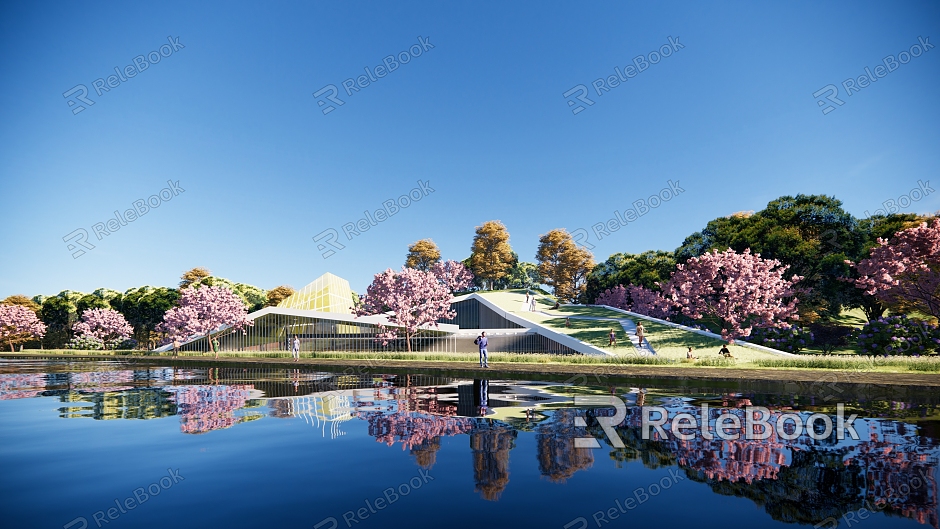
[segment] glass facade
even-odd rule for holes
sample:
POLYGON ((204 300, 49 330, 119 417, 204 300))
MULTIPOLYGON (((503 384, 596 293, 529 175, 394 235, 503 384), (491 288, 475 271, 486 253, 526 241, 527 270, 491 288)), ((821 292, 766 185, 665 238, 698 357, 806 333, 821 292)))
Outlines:
POLYGON ((354 302, 352 292, 348 281, 330 273, 326 273, 282 301, 277 307, 333 313, 352 314, 352 307, 354 302))

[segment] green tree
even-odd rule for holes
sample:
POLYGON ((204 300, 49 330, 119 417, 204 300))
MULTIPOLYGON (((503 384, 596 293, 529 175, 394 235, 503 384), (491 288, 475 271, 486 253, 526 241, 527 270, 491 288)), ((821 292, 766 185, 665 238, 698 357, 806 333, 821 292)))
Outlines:
POLYGON ((58 295, 44 299, 38 316, 47 327, 47 331, 42 343, 44 347, 55 348, 64 348, 71 338, 71 327, 79 319, 75 303, 70 298, 76 298, 75 293, 68 291, 64 291, 58 295))
POLYGON ((179 291, 173 288, 144 286, 130 289, 124 293, 116 304, 115 309, 122 313, 127 321, 134 327, 134 337, 140 344, 145 345, 155 339, 155 328, 162 322, 165 312, 176 305, 179 297, 179 291))
POLYGON ((621 253, 612 254, 605 262, 597 264, 587 277, 586 297, 591 303, 603 292, 618 285, 636 285, 655 290, 660 290, 658 283, 664 283, 669 280, 671 273, 676 269, 676 261, 673 252, 651 250, 639 254, 621 253))
POLYGON ((406 258, 405 267, 418 269, 425 272, 430 271, 433 265, 441 260, 441 254, 437 245, 430 239, 422 239, 409 246, 406 258))
POLYGON ((485 281, 484 285, 493 289, 496 282, 505 276, 513 265, 513 254, 509 241, 509 233, 501 221, 495 220, 486 222, 476 228, 476 232, 471 249, 470 263, 469 267, 475 276, 485 281))

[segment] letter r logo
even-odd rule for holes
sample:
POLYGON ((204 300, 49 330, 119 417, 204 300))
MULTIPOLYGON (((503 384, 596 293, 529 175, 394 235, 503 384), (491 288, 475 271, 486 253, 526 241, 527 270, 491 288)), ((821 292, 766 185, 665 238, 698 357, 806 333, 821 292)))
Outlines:
MULTIPOLYGON (((626 407, 622 400, 613 395, 603 396, 590 395, 586 396, 574 396, 574 406, 612 406, 615 410, 614 417, 597 416, 596 419, 606 434, 611 445, 615 448, 621 448, 625 446, 614 427, 622 422, 626 417, 626 407)), ((594 437, 580 437, 574 439, 576 448, 600 448, 600 445, 594 437)), ((574 421, 576 427, 585 427, 586 423, 582 417, 575 417, 574 421)))
MULTIPOLYGON (((319 98, 326 93, 325 99, 339 106, 344 105, 344 102, 337 97, 338 93, 338 90, 335 85, 329 84, 312 94, 315 98, 319 98)), ((329 105, 322 99, 318 99, 317 102, 318 106, 322 108, 322 113, 325 115, 333 111, 336 107, 329 105)))
POLYGON ((575 116, 586 108, 575 101, 584 103, 589 106, 593 105, 594 103, 591 99, 587 98, 588 91, 585 85, 579 84, 564 93, 563 95, 566 99, 577 93, 573 99, 568 99, 567 102, 568 107, 575 107, 571 109, 575 116))
POLYGON ((313 238, 314 242, 317 242, 317 249, 322 252, 321 256, 325 259, 335 254, 336 250, 341 250, 346 247, 338 241, 338 232, 332 228, 328 228, 313 238), (326 243, 336 249, 327 249, 326 243))
POLYGON ((74 87, 63 94, 63 97, 67 99, 67 104, 72 110, 73 115, 77 114, 84 110, 86 107, 78 104, 73 100, 67 98, 78 92, 81 92, 74 98, 77 100, 88 105, 89 106, 94 105, 94 102, 86 97, 88 94, 87 86, 80 84, 74 87))
POLYGON ((63 237, 63 241, 67 243, 67 249, 72 252, 73 259, 81 256, 85 254, 85 250, 77 249, 78 245, 86 249, 90 250, 95 248, 95 246, 89 242, 87 242, 88 235, 85 229, 80 228, 63 237), (76 243, 72 244, 73 240, 76 243))
POLYGON ((829 105, 824 101, 818 98, 824 94, 829 93, 825 97, 825 99, 840 106, 845 103, 837 97, 838 93, 838 88, 834 85, 830 84, 820 89, 813 93, 813 97, 817 99, 817 106, 824 107, 821 112, 825 115, 837 108, 835 106, 829 105))

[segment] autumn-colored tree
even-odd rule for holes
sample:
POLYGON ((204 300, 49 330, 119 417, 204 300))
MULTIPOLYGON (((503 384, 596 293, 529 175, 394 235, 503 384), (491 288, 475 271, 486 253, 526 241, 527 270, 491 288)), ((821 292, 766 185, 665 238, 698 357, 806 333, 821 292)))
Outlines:
POLYGON ((35 313, 38 313, 41 308, 39 304, 23 295, 17 295, 19 294, 9 296, 1 301, 0 304, 5 305, 16 305, 23 306, 31 310, 35 313))
POLYGON ((267 292, 267 301, 265 306, 276 306, 288 297, 295 293, 295 289, 288 285, 282 285, 272 289, 267 292))
POLYGON ((918 311, 940 318, 940 218, 930 222, 924 222, 917 226, 899 231, 890 241, 880 238, 876 247, 872 249, 869 257, 859 262, 857 267, 860 277, 855 281, 856 286, 885 303, 894 306, 903 311, 918 311))
POLYGON ((422 239, 410 245, 408 249, 408 253, 406 257, 405 267, 421 270, 426 272, 431 270, 431 267, 441 259, 441 254, 437 245, 430 239, 422 239))
POLYGON ((41 337, 45 334, 46 327, 38 318, 36 313, 23 305, 13 305, 1 304, 0 309, 0 342, 4 342, 9 345, 11 352, 15 352, 13 345, 41 337))
POLYGON ((491 290, 495 282, 507 274, 514 263, 512 250, 509 241, 509 233, 500 220, 488 221, 477 227, 471 250, 470 267, 474 275, 484 280, 491 290))
POLYGON ((712 251, 677 266, 677 270, 663 287, 663 296, 681 310, 683 314, 693 319, 711 319, 720 325, 722 337, 729 340, 749 336, 753 327, 785 327, 788 320, 797 319, 797 302, 795 284, 801 280, 800 276, 795 275, 789 280, 782 276, 788 268, 776 260, 762 259, 759 254, 751 254, 750 250, 739 253, 729 248, 725 252, 712 251))
POLYGON ((199 284, 202 280, 211 276, 211 271, 203 267, 195 267, 183 273, 179 285, 181 290, 195 284, 199 284))
POLYGON ((556 297, 561 301, 568 302, 581 300, 585 291, 587 276, 595 265, 593 255, 587 250, 577 245, 570 234, 565 229, 555 229, 540 237, 536 258, 539 264, 538 271, 547 285, 552 286, 556 297))

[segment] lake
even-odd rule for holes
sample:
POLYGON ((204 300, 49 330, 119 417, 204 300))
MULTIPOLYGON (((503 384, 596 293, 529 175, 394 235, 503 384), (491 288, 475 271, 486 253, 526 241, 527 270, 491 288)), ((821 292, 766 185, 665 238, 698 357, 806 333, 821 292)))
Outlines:
POLYGON ((637 379, 500 375, 487 379, 386 369, 321 367, 287 368, 177 362, 95 361, 3 358, 0 365, 0 491, 3 526, 59 528, 270 527, 288 528, 451 527, 794 527, 938 527, 938 466, 940 462, 940 395, 929 389, 864 386, 826 379, 815 384, 637 379), (667 421, 667 435, 643 433, 643 416, 650 410, 664 410, 669 421, 682 412, 695 418, 746 417, 750 405, 770 409, 771 435, 764 439, 723 440, 707 428, 679 437, 667 421), (859 417, 851 423, 859 439, 819 431, 840 406, 859 417), (815 413, 823 420, 801 434, 790 425, 775 426, 786 413, 806 422, 815 413))

